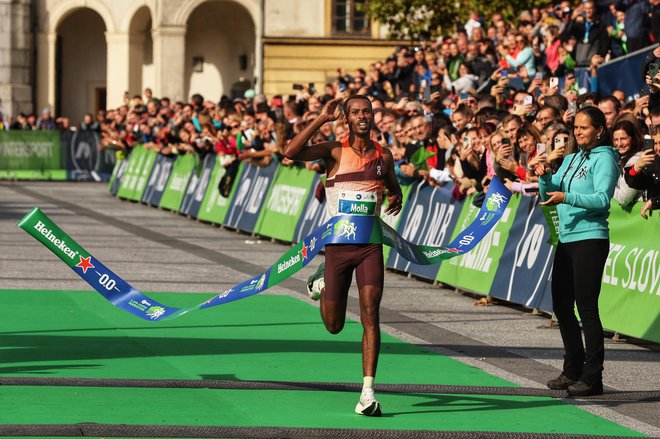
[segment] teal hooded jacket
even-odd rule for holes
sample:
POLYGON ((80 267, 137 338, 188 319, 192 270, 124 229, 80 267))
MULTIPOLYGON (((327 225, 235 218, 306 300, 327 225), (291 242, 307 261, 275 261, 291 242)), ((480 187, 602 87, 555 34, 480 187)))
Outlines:
POLYGON ((609 239, 609 228, 608 221, 610 204, 620 172, 618 164, 618 152, 610 146, 598 146, 589 151, 582 150, 578 152, 567 156, 556 173, 543 175, 539 179, 539 189, 541 198, 545 202, 549 197, 546 192, 564 192, 565 196, 564 202, 556 206, 559 218, 559 242, 566 243, 590 239, 609 239))

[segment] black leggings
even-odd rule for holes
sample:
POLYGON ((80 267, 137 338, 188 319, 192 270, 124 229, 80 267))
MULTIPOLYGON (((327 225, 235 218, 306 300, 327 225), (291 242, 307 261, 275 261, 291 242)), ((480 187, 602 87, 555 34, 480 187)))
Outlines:
POLYGON ((602 381, 604 353, 603 331, 599 315, 598 304, 603 270, 609 251, 609 239, 591 239, 568 243, 558 243, 555 255, 552 273, 552 288, 553 308, 558 320, 565 351, 563 371, 566 376, 575 380, 581 380, 591 385, 602 381), (583 344, 579 323, 574 311, 575 303, 581 319, 584 332, 585 344, 583 344))

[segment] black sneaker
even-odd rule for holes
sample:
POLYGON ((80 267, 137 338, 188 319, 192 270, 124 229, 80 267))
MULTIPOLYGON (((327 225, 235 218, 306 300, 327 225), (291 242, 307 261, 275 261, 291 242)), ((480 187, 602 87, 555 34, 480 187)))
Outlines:
POLYGON ((571 379, 562 373, 560 376, 547 382, 547 387, 553 390, 566 390, 572 385, 576 383, 576 380, 571 379))
POLYGON ((602 382, 598 382, 591 385, 583 381, 577 381, 576 383, 571 385, 567 388, 569 396, 578 397, 594 396, 603 394, 603 386, 602 382))

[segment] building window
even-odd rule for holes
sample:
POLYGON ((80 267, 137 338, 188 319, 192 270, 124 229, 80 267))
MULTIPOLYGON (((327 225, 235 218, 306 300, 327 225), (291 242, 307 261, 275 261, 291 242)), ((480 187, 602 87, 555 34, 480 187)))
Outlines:
POLYGON ((332 0, 333 22, 333 35, 370 36, 370 23, 368 18, 362 10, 365 0, 332 0))

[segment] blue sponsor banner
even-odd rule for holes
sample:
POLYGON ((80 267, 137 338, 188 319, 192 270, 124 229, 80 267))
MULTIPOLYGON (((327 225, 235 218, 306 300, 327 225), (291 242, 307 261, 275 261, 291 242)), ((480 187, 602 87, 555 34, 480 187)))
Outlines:
POLYGON ((610 95, 613 91, 618 89, 623 90, 628 99, 640 97, 639 96, 641 90, 648 90, 645 80, 645 72, 643 70, 645 59, 658 45, 654 45, 642 49, 622 57, 617 58, 610 62, 602 65, 598 69, 598 92, 602 95, 610 95))
POLYGON ((223 225, 250 233, 254 231, 258 219, 269 188, 274 178, 278 165, 276 161, 272 161, 268 167, 244 166, 243 172, 239 180, 233 184, 238 184, 232 204, 225 218, 223 225))
POLYGON ((176 158, 160 155, 157 156, 148 181, 142 196, 141 202, 151 205, 151 206, 158 207, 166 187, 176 158))
POLYGON ((116 162, 115 150, 111 149, 106 149, 100 150, 100 139, 99 135, 96 131, 86 130, 79 130, 72 133, 64 133, 62 136, 62 142, 66 145, 68 142, 68 148, 66 148, 66 159, 68 179, 72 181, 107 181, 109 180, 116 162))
POLYGON ((509 234, 508 240, 499 262, 489 295, 533 308, 538 308, 552 313, 552 304, 550 290, 550 279, 554 256, 554 248, 550 243, 550 231, 542 210, 538 205, 538 196, 533 197, 522 197, 515 215, 509 234))
MULTIPOLYGON (((439 187, 433 187, 424 182, 420 182, 414 187, 402 214, 402 220, 398 227, 398 231, 404 239, 414 244, 433 246, 446 246, 451 239, 462 208, 462 203, 452 200, 451 191, 447 186, 439 187)), ((425 265, 415 264, 405 259, 398 253, 391 252, 387 262, 387 267, 393 269, 410 273, 420 277, 434 280, 441 264, 425 265)))
POLYGON ((120 160, 116 165, 114 171, 113 169, 114 178, 110 187, 110 193, 116 196, 118 191, 121 184, 122 179, 125 172, 128 167, 128 160, 120 160))
POLYGON ((313 188, 310 195, 307 200, 302 212, 302 214, 296 226, 294 234, 294 242, 300 242, 303 238, 309 234, 323 223, 326 216, 326 204, 325 199, 321 203, 316 196, 318 186, 323 183, 319 174, 318 173, 314 178, 313 182, 311 186, 313 188))
POLYGON ((196 219, 206 191, 208 187, 213 169, 214 169, 216 158, 216 154, 207 154, 203 162, 201 171, 199 176, 193 172, 181 205, 180 213, 184 214, 196 219))

